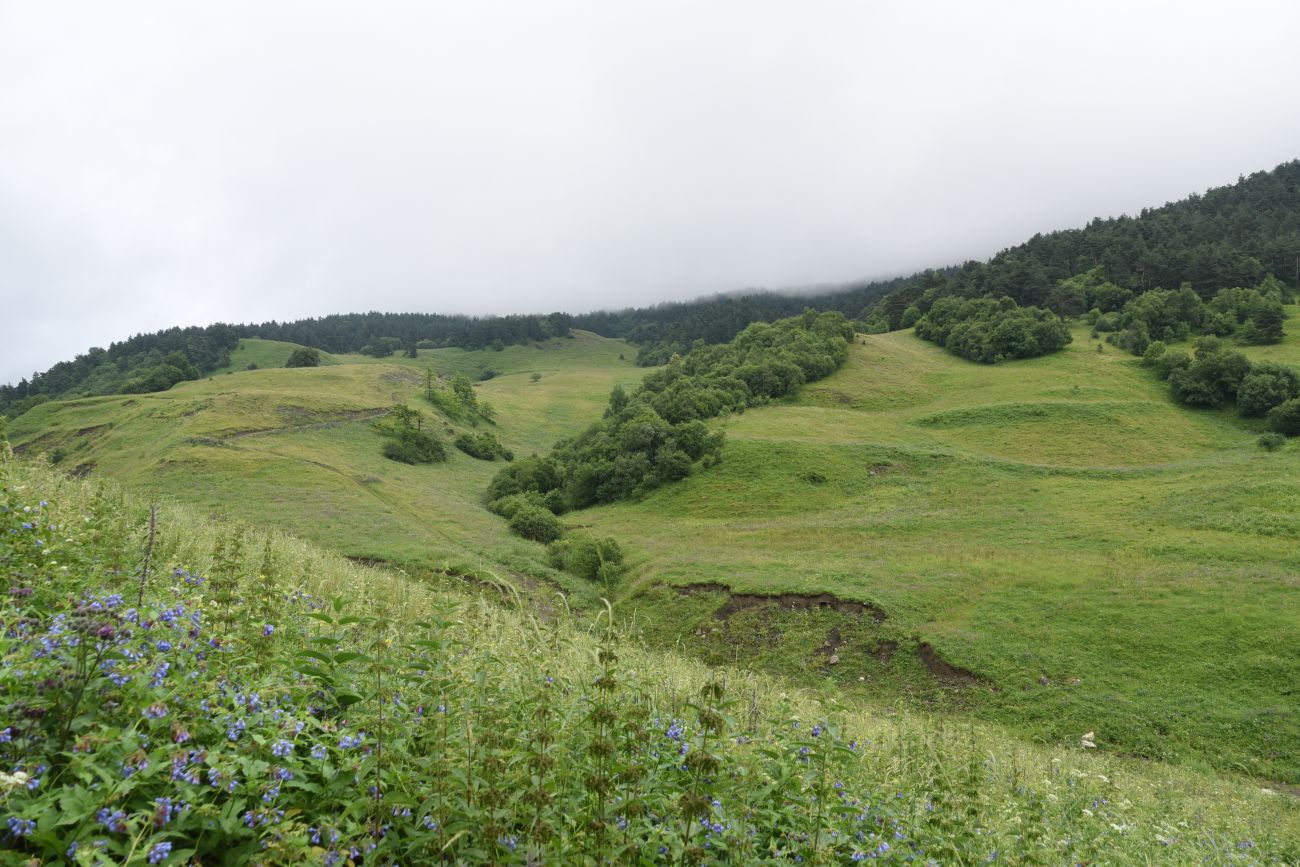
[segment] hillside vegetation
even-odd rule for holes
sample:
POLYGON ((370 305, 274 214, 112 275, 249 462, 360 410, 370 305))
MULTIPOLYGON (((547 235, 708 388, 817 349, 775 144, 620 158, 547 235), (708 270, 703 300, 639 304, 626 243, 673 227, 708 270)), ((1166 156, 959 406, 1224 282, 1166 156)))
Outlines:
MULTIPOLYGON (((482 494, 500 463, 485 462, 451 448, 446 464, 405 467, 383 457, 381 437, 371 428, 394 404, 405 403, 439 419, 434 430, 450 444, 461 435, 489 433, 519 457, 537 453, 599 416, 610 391, 617 385, 632 386, 645 374, 630 359, 635 351, 625 343, 579 332, 575 337, 498 350, 420 349, 416 358, 333 355, 339 363, 315 368, 238 371, 184 384, 161 394, 99 397, 46 403, 10 424, 10 438, 20 456, 56 457, 72 473, 101 475, 219 513, 250 520, 267 520, 361 560, 386 562, 416 571, 447 567, 470 571, 490 564, 546 574, 552 572, 533 545, 502 535, 499 520, 482 509, 482 494), (489 370, 494 376, 475 385, 472 391, 498 409, 494 425, 447 417, 424 398, 428 370, 479 380, 489 370)), ((290 354, 293 345, 247 341, 246 352, 290 354)))
POLYGON ((881 717, 735 670, 715 670, 620 639, 607 615, 586 630, 561 621, 546 626, 516 610, 477 600, 451 581, 429 582, 355 565, 276 532, 205 521, 183 508, 165 507, 149 520, 142 503, 106 488, 8 462, 0 467, 0 561, 5 565, 5 629, 0 638, 0 748, 9 769, 0 779, 5 813, 3 863, 245 864, 540 863, 929 863, 1286 864, 1298 856, 1296 807, 1285 798, 1195 774, 1086 754, 1083 748, 1048 750, 1023 747, 992 730, 949 731, 903 714, 881 717))
MULTIPOLYGON (((770 694, 817 683, 835 695, 924 709, 934 720, 975 719, 1006 728, 978 734, 978 751, 1015 752, 1012 735, 1075 754, 1090 731, 1100 753, 1164 760, 1184 768, 1108 763, 1144 780, 1171 779, 1206 792, 1206 820, 1176 833, 1157 813, 1191 815, 1179 797, 1143 813, 1162 838, 1206 844, 1200 829, 1260 815, 1234 801, 1238 787, 1213 772, 1250 778, 1250 791, 1299 783, 1300 727, 1294 703, 1300 622, 1297 610, 1296 444, 1269 453, 1255 444, 1266 424, 1229 408, 1185 409, 1142 360, 1095 341, 1079 323, 1067 348, 1050 356, 989 366, 970 363, 904 332, 855 338, 842 368, 788 396, 707 421, 709 434, 726 433, 721 462, 631 501, 561 515, 571 547, 557 552, 505 533, 501 521, 482 508, 486 487, 501 465, 449 448, 446 463, 411 466, 385 459, 373 423, 398 404, 421 408, 447 442, 490 433, 521 462, 599 419, 615 386, 632 393, 643 376, 629 344, 586 334, 496 350, 418 349, 415 358, 338 355, 329 367, 232 371, 155 394, 52 401, 12 423, 9 437, 25 462, 48 457, 75 474, 119 479, 137 491, 251 522, 286 528, 368 566, 345 571, 361 605, 387 605, 371 598, 387 564, 404 569, 415 583, 459 575, 518 592, 542 616, 563 622, 566 605, 588 618, 611 595, 618 622, 653 647, 675 647, 714 664, 760 669, 782 677, 770 694), (495 423, 450 415, 425 398, 428 369, 472 380, 475 398, 495 408, 495 423), (625 554, 616 572, 602 569, 598 554, 608 538, 625 554)), ((1113 837, 1078 858, 1110 863, 1229 861, 1229 850, 1169 849, 1113 837)), ((969 766, 971 751, 950 741, 928 770, 909 775, 935 747, 885 754, 897 769, 871 768, 876 780, 908 778, 919 793, 933 769, 969 766)), ((1279 344, 1241 349, 1253 360, 1300 364, 1300 340, 1292 333, 1279 344)), ((194 574, 211 573, 219 560, 212 547, 179 558, 194 574)), ((700 673, 660 722, 692 719, 682 703, 705 680, 700 673)), ((1257 847, 1241 847, 1238 861, 1268 863, 1257 847)), ((1061 857, 1021 855, 1021 863, 1058 863, 1061 857)), ((513 708, 514 691, 490 699, 513 708)), ((1086 838, 1072 826, 1055 840, 1086 838)), ((960 844, 985 859, 991 848, 960 844)), ((647 678, 650 662, 627 666, 647 678)), ((982 775, 979 790, 1002 792, 982 775)), ((1279 816, 1295 807, 1278 795, 1279 816)))
MULTIPOLYGON (((721 422, 727 441, 719 466, 635 502, 584 511, 591 533, 620 539, 633 555, 623 603, 654 641, 693 648, 710 660, 753 664, 879 696, 907 695, 1005 723, 1035 739, 1062 744, 1094 730, 1102 747, 1129 754, 1206 765, 1292 784, 1300 783, 1300 720, 1294 690, 1300 679, 1300 617, 1295 576, 1300 573, 1300 452, 1294 442, 1272 453, 1255 443, 1266 423, 1225 409, 1181 409, 1156 374, 1076 327, 1073 344, 1053 356, 987 367, 959 359, 904 332, 860 338, 843 369, 804 389, 797 402, 752 409, 721 422)), ((1292 364, 1300 359, 1300 339, 1243 352, 1292 364)))
POLYGON ((111 343, 107 349, 96 347, 13 384, 0 384, 0 412, 12 419, 47 400, 111 394, 161 392, 181 382, 224 369, 245 369, 250 362, 259 364, 279 355, 271 344, 295 344, 335 353, 360 353, 383 359, 401 351, 414 359, 420 349, 454 346, 467 349, 496 348, 569 336, 571 317, 558 313, 542 316, 518 315, 479 318, 412 313, 373 313, 343 314, 285 322, 176 327, 111 343), (241 358, 239 351, 244 339, 260 342, 241 358))
MULTIPOLYGON (((1093 304, 1079 308, 1079 295, 1071 281, 1090 273, 1133 297, 1158 289, 1175 291, 1185 284, 1204 301, 1226 287, 1252 287, 1271 276, 1300 286, 1300 160, 1293 160, 1268 171, 1259 171, 1226 185, 1158 207, 1145 208, 1137 215, 1093 219, 1086 227, 1039 234, 1021 244, 1002 251, 984 262, 966 262, 959 267, 925 271, 906 279, 866 315, 873 329, 892 330, 903 327, 907 308, 920 304, 922 314, 938 297, 1009 297, 1020 305, 1045 307, 1067 317, 1090 311, 1093 304)), ((1101 303, 1101 312, 1119 309, 1101 303)))
POLYGON ((803 315, 769 324, 756 322, 727 344, 698 347, 684 357, 674 357, 666 367, 647 376, 631 395, 616 387, 602 418, 577 436, 561 440, 546 458, 504 469, 494 478, 487 494, 497 512, 503 498, 532 496, 538 508, 555 513, 640 496, 658 487, 688 477, 697 461, 707 468, 716 458, 723 440, 707 431, 705 420, 796 393, 804 383, 821 379, 843 364, 854 331, 842 314, 806 311, 803 315))
MULTIPOLYGON (((600 311, 574 316, 573 326, 639 343, 638 358, 646 365, 665 364, 674 352, 684 354, 695 342, 724 343, 755 321, 771 321, 796 314, 805 307, 837 311, 862 322, 867 331, 887 331, 911 327, 935 299, 950 295, 966 298, 1006 297, 1023 306, 1043 307, 1065 318, 1085 314, 1095 306, 1079 289, 1078 280, 1090 273, 1126 299, 1158 288, 1175 291, 1185 283, 1206 300, 1225 287, 1254 287, 1270 275, 1300 286, 1300 159, 1176 201, 1131 215, 1092 219, 1085 227, 1042 233, 981 261, 935 266, 911 275, 801 292, 772 293, 751 291, 618 311, 600 311)), ((1099 306, 1102 313, 1119 309, 1102 298, 1099 306)))

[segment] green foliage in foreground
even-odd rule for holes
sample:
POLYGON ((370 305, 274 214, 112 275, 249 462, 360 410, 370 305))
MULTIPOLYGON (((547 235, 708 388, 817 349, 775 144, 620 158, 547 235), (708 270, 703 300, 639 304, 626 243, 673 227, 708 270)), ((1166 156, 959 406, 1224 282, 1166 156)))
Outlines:
POLYGON ((630 397, 619 387, 613 391, 603 419, 576 437, 559 441, 547 459, 504 469, 493 479, 488 492, 489 501, 528 491, 542 495, 559 490, 567 508, 575 509, 637 497, 661 485, 688 477, 695 462, 714 459, 721 448, 722 436, 710 433, 703 422, 725 412, 755 406, 795 392, 802 384, 825 377, 843 364, 854 331, 842 314, 807 311, 803 315, 769 324, 752 324, 728 344, 698 347, 647 377, 630 397))
POLYGON ((1294 863, 1294 810, 1279 799, 1187 774, 1101 759, 1077 750, 1053 756, 1008 745, 974 730, 956 737, 901 717, 882 723, 750 675, 709 670, 620 641, 602 617, 595 635, 560 623, 548 628, 494 605, 359 567, 286 539, 205 524, 184 513, 162 509, 147 582, 142 577, 143 510, 113 494, 33 468, 0 468, 0 559, 5 565, 4 632, 0 640, 0 753, 11 770, 2 776, 4 862, 272 864, 524 863, 836 864, 869 859, 884 864, 1294 863))
POLYGON ((1073 340, 1067 325, 1055 314, 1037 307, 1020 307, 1010 298, 965 299, 956 297, 945 297, 937 300, 925 315, 915 322, 917 336, 935 343, 960 356, 983 363, 995 363, 1003 360, 1035 357, 1057 352, 1073 340))

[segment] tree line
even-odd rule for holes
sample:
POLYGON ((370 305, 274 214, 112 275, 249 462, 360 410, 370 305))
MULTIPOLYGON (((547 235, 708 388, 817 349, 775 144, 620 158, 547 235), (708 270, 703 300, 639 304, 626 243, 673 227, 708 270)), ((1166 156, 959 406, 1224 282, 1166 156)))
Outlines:
POLYGON ((859 321, 861 330, 878 333, 912 326, 940 296, 1011 298, 1021 308, 1042 308, 1064 318, 1082 316, 1097 305, 1103 313, 1122 308, 1129 299, 1158 288, 1188 286, 1205 301, 1225 286, 1256 286, 1269 275, 1300 287, 1300 160, 1292 160, 1268 172, 1256 172, 1236 182, 1132 215, 1094 219, 1082 228, 1038 234, 1022 244, 1001 251, 989 259, 924 270, 911 275, 803 294, 748 292, 618 311, 603 311, 574 316, 573 326, 639 344, 638 364, 656 366, 696 345, 726 342, 752 322, 770 321, 796 314, 804 305, 840 312, 859 321), (1081 294, 1078 278, 1082 275, 1107 291, 1091 297, 1081 294), (918 308, 910 322, 903 320, 911 307, 918 308))
POLYGON ((907 277, 892 280, 867 282, 801 293, 784 293, 757 291, 717 295, 686 302, 669 302, 642 308, 629 308, 618 311, 600 311, 573 316, 573 326, 605 336, 621 338, 639 345, 637 363, 641 366, 658 366, 666 363, 674 354, 684 355, 698 344, 715 344, 728 342, 753 322, 771 322, 797 315, 807 308, 841 313, 849 319, 858 320, 881 298, 903 285, 907 277))
POLYGON ((639 364, 659 365, 699 344, 724 344, 754 322, 770 322, 796 314, 806 306, 843 313, 869 332, 894 330, 915 324, 941 296, 1011 298, 1020 308, 1040 308, 1064 317, 1121 311, 1129 301, 1154 291, 1177 292, 1184 286, 1206 303, 1225 287, 1259 287, 1270 276, 1283 285, 1300 286, 1300 159, 1182 200, 1114 218, 1092 220, 1085 227, 1040 234, 983 262, 972 261, 896 278, 798 294, 751 292, 618 311, 482 318, 428 314, 345 314, 287 322, 169 329, 93 350, 13 385, 0 385, 0 411, 12 415, 15 402, 68 395, 112 393, 136 378, 155 385, 174 373, 153 374, 168 353, 179 350, 201 375, 222 366, 240 337, 261 337, 315 346, 330 352, 391 351, 425 345, 477 349, 563 336, 575 327, 640 344, 639 364), (914 307, 912 322, 903 323, 914 307))

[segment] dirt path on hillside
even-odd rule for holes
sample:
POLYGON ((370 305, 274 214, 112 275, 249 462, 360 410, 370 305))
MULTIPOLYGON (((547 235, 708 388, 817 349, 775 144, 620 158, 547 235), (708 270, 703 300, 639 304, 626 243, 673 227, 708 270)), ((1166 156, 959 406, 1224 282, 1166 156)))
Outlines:
POLYGON ((381 417, 391 411, 388 407, 359 410, 351 410, 325 414, 317 417, 325 420, 306 424, 244 430, 224 434, 217 438, 226 441, 256 436, 298 432, 331 428, 345 423, 372 420, 381 417))

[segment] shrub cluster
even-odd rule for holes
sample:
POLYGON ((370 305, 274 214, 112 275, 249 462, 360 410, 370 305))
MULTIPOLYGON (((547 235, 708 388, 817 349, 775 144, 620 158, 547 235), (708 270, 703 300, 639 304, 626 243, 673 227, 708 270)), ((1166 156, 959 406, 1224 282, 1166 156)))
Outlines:
POLYGON ((403 343, 400 339, 393 337, 380 337, 356 350, 361 354, 377 358, 387 358, 403 348, 403 343))
POLYGON ((524 504, 513 510, 508 520, 508 526, 511 532, 526 539, 543 543, 553 543, 564 536, 564 527, 554 513, 543 507, 530 503, 524 504))
POLYGON ((292 368, 315 367, 319 366, 321 362, 321 354, 319 349, 308 347, 299 347, 292 352, 285 364, 285 368, 292 368))
POLYGON ((487 431, 474 433, 466 432, 461 434, 454 440, 454 444, 458 449, 474 458, 486 461, 494 461, 497 457, 501 457, 510 462, 515 458, 513 452, 502 445, 495 435, 487 431))
POLYGON ((179 382, 198 379, 201 373, 182 351, 172 351, 163 356, 157 364, 123 383, 119 390, 123 394, 134 394, 164 391, 179 382))
POLYGON ((1108 341, 1136 355, 1143 355, 1152 341, 1168 343, 1182 340, 1196 334, 1224 337, 1233 336, 1242 344, 1267 344, 1280 342, 1284 336, 1284 301, 1289 295, 1287 287, 1270 276, 1255 288, 1223 288, 1207 303, 1186 283, 1178 290, 1151 290, 1127 302, 1121 310, 1107 313, 1095 308, 1087 315, 1096 336, 1106 332, 1108 341))
POLYGON ((728 344, 696 346, 684 356, 673 358, 666 367, 649 375, 631 395, 619 386, 612 393, 603 418, 578 436, 558 442, 549 456, 521 461, 500 471, 489 486, 489 502, 528 491, 546 499, 548 508, 559 511, 632 498, 689 475, 697 462, 717 460, 722 445, 722 435, 709 432, 704 421, 728 411, 741 410, 793 393, 804 383, 822 378, 843 365, 853 333, 851 323, 840 314, 808 311, 796 318, 750 325, 728 344))
POLYGON ((1059 317, 1048 311, 1035 307, 1020 307, 1009 297, 968 299, 949 296, 936 300, 925 315, 914 319, 917 336, 937 344, 960 356, 983 363, 995 363, 1003 360, 1036 357, 1058 351, 1073 341, 1069 329, 1059 317))
POLYGON ((1211 407, 1235 403, 1243 416, 1266 417, 1273 430, 1287 436, 1300 435, 1300 373, 1291 368, 1272 362, 1251 363, 1242 353, 1227 348, 1218 337, 1204 336, 1197 340, 1194 355, 1175 348, 1169 348, 1161 341, 1150 342, 1143 356, 1143 364, 1153 369, 1170 384, 1174 398, 1185 405, 1211 407))
POLYGON ((431 369, 426 372, 424 386, 426 399, 450 418, 466 421, 475 425, 481 420, 491 423, 495 421, 495 410, 490 404, 478 400, 471 381, 463 374, 455 374, 446 379, 436 376, 431 369))
POLYGON ((409 464, 421 464, 446 461, 447 457, 445 445, 436 435, 424 428, 424 415, 417 409, 413 409, 402 403, 393 407, 388 414, 373 424, 373 428, 385 437, 383 455, 392 460, 409 464))
POLYGON ((610 537, 597 538, 589 536, 581 538, 570 538, 557 541, 548 546, 548 560, 553 567, 570 573, 578 577, 607 584, 613 583, 623 572, 625 555, 617 540, 610 537))

